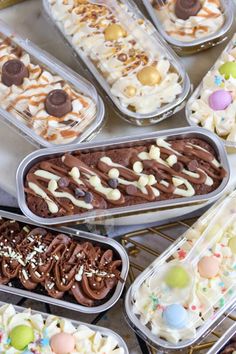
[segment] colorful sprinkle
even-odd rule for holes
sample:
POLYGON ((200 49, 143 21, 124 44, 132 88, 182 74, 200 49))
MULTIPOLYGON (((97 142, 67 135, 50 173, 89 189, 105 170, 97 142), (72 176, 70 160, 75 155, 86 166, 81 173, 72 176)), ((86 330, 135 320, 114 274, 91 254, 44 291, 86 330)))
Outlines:
POLYGON ((219 286, 222 287, 226 286, 225 285, 224 282, 219 282, 219 286))
POLYGON ((179 260, 180 259, 184 259, 186 256, 186 251, 185 251, 182 249, 178 251, 179 260))
POLYGON ((220 76, 215 76, 215 80, 214 81, 217 86, 221 86, 223 82, 223 78, 220 76))
POLYGON ((195 305, 192 305, 191 308, 194 312, 197 308, 195 305))
POLYGON ((224 298, 221 298, 219 302, 219 306, 222 307, 225 305, 225 301, 224 298))

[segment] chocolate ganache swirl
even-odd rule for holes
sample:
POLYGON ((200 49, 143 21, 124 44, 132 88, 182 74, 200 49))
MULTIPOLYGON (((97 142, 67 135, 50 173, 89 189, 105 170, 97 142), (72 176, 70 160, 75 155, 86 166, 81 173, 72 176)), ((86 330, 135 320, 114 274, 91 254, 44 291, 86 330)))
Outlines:
POLYGON ((112 249, 102 249, 99 245, 95 245, 90 242, 77 242, 67 235, 63 234, 56 234, 42 228, 33 228, 29 226, 23 226, 16 221, 12 220, 0 219, 0 284, 5 284, 16 281, 28 290, 32 291, 39 287, 43 288, 43 292, 54 298, 63 298, 67 293, 73 296, 78 303, 85 306, 96 306, 104 302, 116 286, 120 278, 120 269, 122 261, 115 256, 112 249))
POLYGON ((191 197, 195 195, 208 194, 217 188, 227 173, 217 160, 213 149, 206 141, 196 138, 177 139, 168 141, 159 137, 153 144, 149 143, 145 145, 125 148, 109 149, 105 151, 89 152, 77 151, 71 154, 66 154, 57 158, 49 158, 34 165, 27 174, 25 182, 25 191, 28 206, 33 213, 42 217, 51 217, 78 214, 96 209, 104 209, 177 198, 191 197))

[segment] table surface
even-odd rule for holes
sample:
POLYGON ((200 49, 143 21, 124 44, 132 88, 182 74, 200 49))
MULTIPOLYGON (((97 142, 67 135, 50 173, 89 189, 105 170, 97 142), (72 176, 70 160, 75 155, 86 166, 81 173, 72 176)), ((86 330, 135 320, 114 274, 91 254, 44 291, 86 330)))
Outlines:
MULTIPOLYGON (((20 4, 6 9, 0 12, 0 18, 12 26, 24 36, 30 39, 41 47, 57 57, 63 62, 75 70, 93 80, 88 72, 84 71, 58 33, 45 17, 42 11, 42 4, 40 0, 28 0, 20 4)), ((1 168, 0 179, 0 186, 12 195, 16 195, 15 178, 15 172, 20 162, 24 157, 35 149, 33 146, 22 137, 18 135, 4 123, 1 127, 0 132, 0 164, 1 168)), ((108 105, 106 124, 101 132, 95 138, 97 141, 127 135, 132 135, 166 129, 180 127, 188 125, 183 111, 154 126, 147 127, 143 128, 130 125, 118 117, 109 103, 107 98, 103 96, 108 105)), ((198 84, 207 71, 213 64, 223 49, 226 44, 226 42, 205 52, 194 55, 189 57, 181 58, 188 72, 194 87, 198 84)), ((236 166, 236 154, 229 156, 232 171, 236 166)), ((236 22, 230 33, 229 38, 231 37, 236 28, 236 22)), ((230 184, 236 183, 236 175, 231 180, 230 184)), ((142 3, 138 0, 137 3, 142 3)))

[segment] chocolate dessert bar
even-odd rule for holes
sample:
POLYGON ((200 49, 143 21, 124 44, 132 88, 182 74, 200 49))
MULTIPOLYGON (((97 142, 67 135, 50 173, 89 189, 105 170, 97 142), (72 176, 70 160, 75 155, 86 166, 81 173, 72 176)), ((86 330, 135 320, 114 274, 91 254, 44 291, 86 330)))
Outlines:
POLYGON ((101 148, 94 151, 76 151, 52 158, 42 158, 26 172, 25 179, 25 192, 27 207, 36 215, 45 218, 74 215, 91 211, 111 209, 179 198, 188 198, 200 195, 207 195, 218 188, 227 173, 218 160, 214 149, 206 140, 196 137, 191 137, 172 139, 167 139, 160 137, 154 140, 126 147, 111 148, 109 145, 105 150, 101 148))
POLYGON ((78 303, 84 306, 94 307, 103 303, 112 295, 120 278, 120 270, 122 263, 121 259, 110 248, 104 249, 97 244, 90 242, 80 242, 67 235, 60 233, 52 232, 46 229, 24 225, 16 221, 0 218, 0 284, 17 284, 17 286, 31 291, 39 290, 43 293, 57 299, 63 299, 66 294, 70 294, 78 303))

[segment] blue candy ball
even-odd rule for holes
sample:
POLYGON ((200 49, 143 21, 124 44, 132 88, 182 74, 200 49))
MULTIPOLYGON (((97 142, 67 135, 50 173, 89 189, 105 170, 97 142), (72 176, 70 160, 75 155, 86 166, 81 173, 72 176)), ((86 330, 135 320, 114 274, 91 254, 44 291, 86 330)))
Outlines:
POLYGON ((163 318, 165 322, 168 326, 173 328, 178 329, 184 328, 187 324, 188 320, 188 316, 187 312, 183 306, 179 304, 173 304, 168 306, 167 306, 163 312, 163 318))

